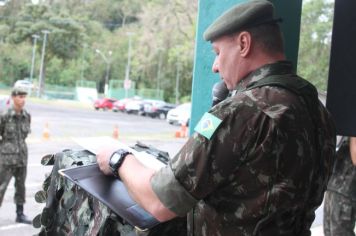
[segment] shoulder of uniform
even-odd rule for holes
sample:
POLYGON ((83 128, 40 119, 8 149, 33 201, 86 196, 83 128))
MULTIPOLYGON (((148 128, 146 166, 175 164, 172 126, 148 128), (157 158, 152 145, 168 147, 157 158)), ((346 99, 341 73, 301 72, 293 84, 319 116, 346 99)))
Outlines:
POLYGON ((28 111, 24 109, 23 112, 24 115, 26 116, 31 117, 31 115, 28 111))
POLYGON ((257 104, 255 100, 254 100, 244 92, 239 92, 233 96, 226 99, 215 106, 210 110, 210 113, 222 120, 224 120, 228 117, 237 112, 244 111, 246 107, 246 109, 257 109, 257 104))
POLYGON ((11 114, 12 109, 10 108, 8 108, 2 112, 1 117, 3 118, 7 118, 12 115, 11 114))

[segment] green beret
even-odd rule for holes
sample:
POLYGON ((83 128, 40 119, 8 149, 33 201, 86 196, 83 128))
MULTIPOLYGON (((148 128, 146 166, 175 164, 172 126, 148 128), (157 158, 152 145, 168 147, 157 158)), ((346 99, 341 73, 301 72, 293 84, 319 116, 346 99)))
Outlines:
POLYGON ((216 39, 221 36, 231 34, 245 29, 263 24, 273 23, 276 22, 281 21, 281 19, 273 19, 274 7, 272 3, 266 0, 255 0, 253 1, 249 1, 245 3, 239 4, 226 11, 211 24, 205 31, 203 36, 206 41, 212 41, 216 39))
POLYGON ((14 87, 11 92, 11 96, 23 95, 27 95, 27 91, 22 88, 18 87, 14 87))

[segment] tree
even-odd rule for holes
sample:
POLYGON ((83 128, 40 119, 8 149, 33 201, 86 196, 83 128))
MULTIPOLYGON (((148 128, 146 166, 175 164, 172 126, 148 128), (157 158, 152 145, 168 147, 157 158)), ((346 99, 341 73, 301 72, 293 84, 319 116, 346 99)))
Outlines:
POLYGON ((298 72, 300 75, 309 80, 321 91, 326 91, 327 83, 330 54, 333 13, 333 2, 322 0, 304 0, 303 3, 301 25, 301 30, 299 51, 298 72))
MULTIPOLYGON (((133 32, 130 77, 139 88, 150 88, 155 89, 157 85, 157 75, 160 74, 160 89, 165 90, 165 100, 175 101, 175 81, 177 73, 177 64, 180 64, 180 96, 189 96, 191 92, 192 71, 194 55, 195 27, 195 22, 197 11, 197 2, 185 0, 149 0, 145 1, 135 0, 47 0, 38 5, 28 4, 29 0, 11 0, 11 5, 7 4, 5 8, 0 8, 0 52, 1 71, 0 76, 1 81, 9 77, 29 77, 33 43, 32 34, 42 35, 41 30, 49 30, 45 56, 46 83, 57 84, 72 86, 76 80, 83 79, 92 80, 100 84, 104 83, 106 71, 106 64, 94 50, 99 49, 104 53, 112 51, 111 60, 110 79, 124 79, 128 53, 128 39, 127 32, 133 32), (16 48, 22 48, 21 57, 15 59, 12 54, 16 48)), ((37 41, 35 71, 39 71, 38 67, 40 58, 43 38, 37 41)), ((12 81, 6 80, 9 85, 12 81)))

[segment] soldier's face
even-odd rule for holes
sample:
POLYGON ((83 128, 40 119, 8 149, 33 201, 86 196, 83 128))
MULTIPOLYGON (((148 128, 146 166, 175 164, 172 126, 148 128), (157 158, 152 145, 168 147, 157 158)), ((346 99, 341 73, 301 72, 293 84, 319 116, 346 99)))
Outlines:
POLYGON ((228 89, 231 90, 235 89, 241 77, 240 72, 241 65, 240 48, 237 42, 234 37, 230 36, 222 36, 216 40, 212 43, 213 49, 216 55, 212 69, 213 73, 219 73, 221 77, 224 81, 228 89))
POLYGON ((17 96, 12 96, 13 104, 15 108, 15 109, 20 110, 24 107, 25 103, 26 95, 15 95, 17 96))

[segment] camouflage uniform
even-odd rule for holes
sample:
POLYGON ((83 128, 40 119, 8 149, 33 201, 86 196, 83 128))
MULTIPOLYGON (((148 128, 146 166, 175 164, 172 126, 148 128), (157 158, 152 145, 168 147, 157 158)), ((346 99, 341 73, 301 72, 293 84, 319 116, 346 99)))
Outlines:
POLYGON ((27 146, 25 140, 30 131, 31 116, 26 110, 22 110, 21 114, 17 115, 12 106, 2 114, 0 118, 0 135, 1 139, 0 144, 0 206, 1 206, 6 189, 11 178, 13 175, 15 178, 15 193, 14 200, 16 204, 21 205, 25 204, 25 184, 28 153, 27 146))
POLYGON ((314 211, 321 203, 328 180, 331 174, 335 150, 335 129, 328 112, 318 100, 316 94, 312 100, 316 104, 312 113, 307 107, 308 102, 290 91, 276 86, 265 86, 248 90, 250 85, 269 76, 289 77, 292 73, 292 65, 288 62, 278 62, 260 68, 251 73, 238 84, 235 94, 212 108, 209 113, 222 120, 210 140, 195 132, 169 164, 154 175, 151 181, 153 189, 165 206, 180 216, 188 214, 188 235, 202 235, 207 236, 222 235, 226 236, 255 235, 271 236, 282 235, 310 235, 310 227, 315 217, 314 211))
POLYGON ((355 236, 354 230, 356 217, 356 168, 352 163, 350 155, 349 141, 347 138, 342 144, 337 153, 337 158, 334 166, 333 173, 329 182, 325 196, 324 203, 324 232, 325 236, 355 236))

